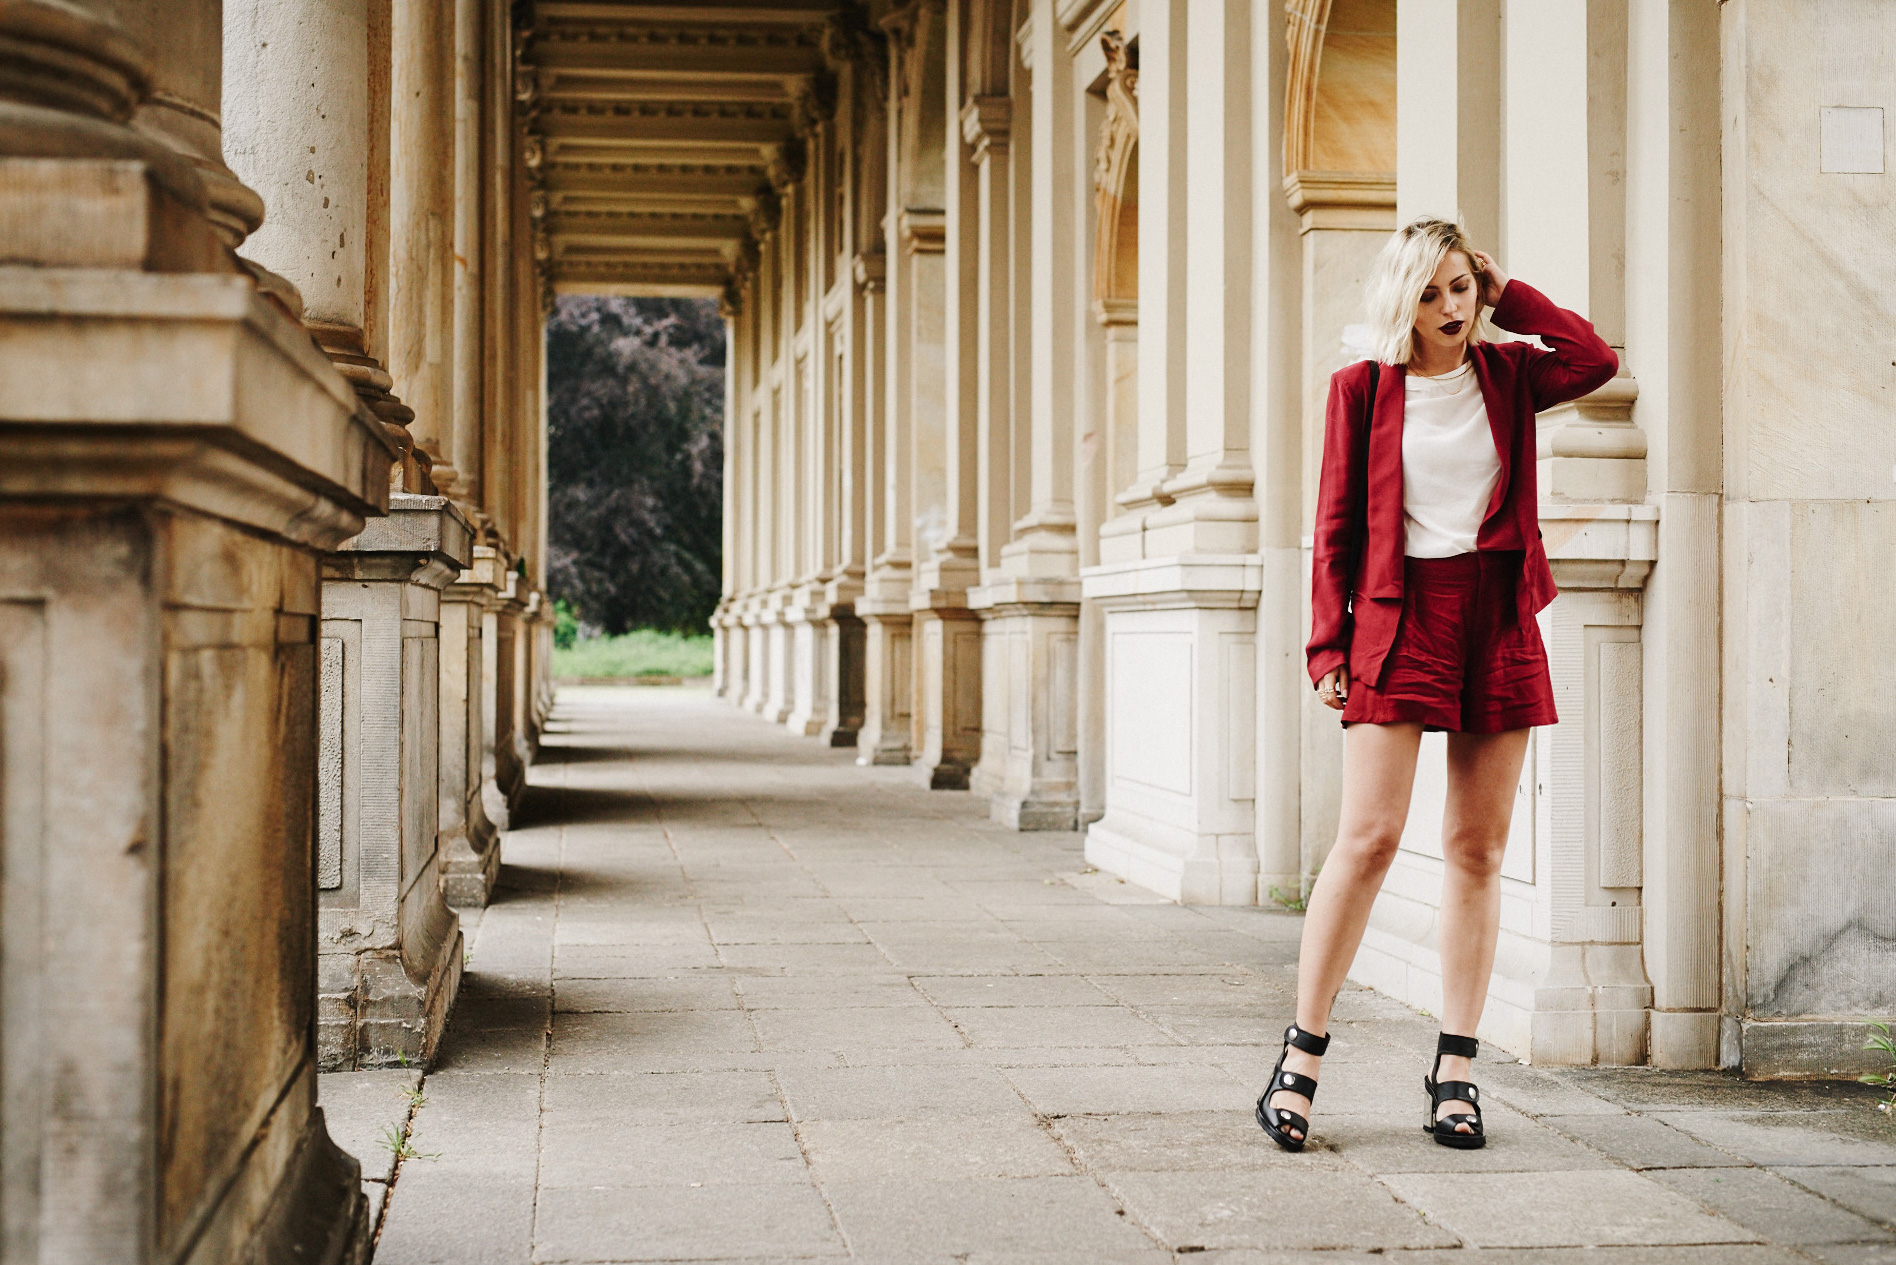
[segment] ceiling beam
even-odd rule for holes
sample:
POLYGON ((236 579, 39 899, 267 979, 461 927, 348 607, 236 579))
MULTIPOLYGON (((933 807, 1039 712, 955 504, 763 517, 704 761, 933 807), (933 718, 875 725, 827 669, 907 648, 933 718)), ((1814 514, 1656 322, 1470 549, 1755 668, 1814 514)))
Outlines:
POLYGON ((733 168, 722 163, 699 171, 665 164, 621 163, 583 169, 555 166, 545 169, 547 190, 556 194, 698 199, 732 199, 750 197, 767 187, 767 176, 762 166, 733 168))
POLYGON ((541 0, 535 7, 535 18, 541 23, 579 22, 639 26, 654 24, 725 25, 747 26, 766 25, 814 25, 839 9, 836 0, 762 0, 738 5, 625 3, 596 0, 541 0))
POLYGON ((549 217, 548 231, 553 237, 571 242, 584 242, 670 249, 676 245, 699 246, 712 249, 740 240, 749 234, 748 220, 736 218, 670 220, 644 216, 607 216, 566 214, 549 217))
POLYGON ((536 129, 550 141, 581 140, 595 142, 715 146, 756 149, 767 145, 781 145, 795 133, 790 119, 773 116, 711 115, 684 112, 640 113, 620 111, 566 112, 555 109, 543 111, 536 119, 536 129))
POLYGON ((533 66, 556 74, 609 74, 627 77, 689 76, 713 85, 753 82, 778 83, 812 76, 825 69, 821 49, 800 43, 689 43, 565 41, 555 37, 535 40, 528 55, 533 66))

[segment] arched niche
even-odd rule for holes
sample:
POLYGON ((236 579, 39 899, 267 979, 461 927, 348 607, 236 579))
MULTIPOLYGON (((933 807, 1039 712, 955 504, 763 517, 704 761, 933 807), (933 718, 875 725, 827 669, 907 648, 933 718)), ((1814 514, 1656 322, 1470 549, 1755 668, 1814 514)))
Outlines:
POLYGON ((1289 47, 1284 140, 1285 185, 1295 210, 1312 205, 1393 205, 1396 158, 1396 0, 1286 0, 1286 36, 1289 47))
POLYGON ((1107 66, 1103 86, 1106 100, 1095 149, 1094 178, 1096 204, 1093 279, 1093 309, 1104 332, 1101 431, 1104 441, 1100 458, 1105 486, 1101 507, 1103 519, 1117 516, 1115 496, 1132 486, 1137 474, 1137 407, 1139 218, 1138 45, 1126 41, 1117 29, 1109 29, 1101 38, 1107 66))
POLYGON ((1106 108, 1096 148, 1094 176, 1097 216, 1094 268, 1094 295, 1096 310, 1102 321, 1135 318, 1138 293, 1138 178, 1137 45, 1127 43, 1115 29, 1101 36, 1108 66, 1105 81, 1106 108))

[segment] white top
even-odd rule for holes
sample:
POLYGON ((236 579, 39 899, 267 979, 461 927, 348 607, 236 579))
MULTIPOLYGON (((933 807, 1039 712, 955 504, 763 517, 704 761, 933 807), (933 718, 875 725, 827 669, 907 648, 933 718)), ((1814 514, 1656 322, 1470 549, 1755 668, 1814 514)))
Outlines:
POLYGON ((1470 362, 1464 362, 1456 371, 1437 377, 1406 373, 1402 455, 1406 556, 1437 559, 1476 550, 1477 538, 1502 470, 1479 384, 1470 362))

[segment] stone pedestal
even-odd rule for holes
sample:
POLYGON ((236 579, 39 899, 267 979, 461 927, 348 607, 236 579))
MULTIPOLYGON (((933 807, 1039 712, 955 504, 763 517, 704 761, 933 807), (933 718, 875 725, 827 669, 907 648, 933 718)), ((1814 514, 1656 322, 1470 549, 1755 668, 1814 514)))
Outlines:
POLYGON ((832 681, 827 643, 829 610, 820 584, 813 582, 797 586, 790 594, 783 613, 791 703, 782 723, 793 733, 809 737, 821 733, 830 716, 832 681))
POLYGON ((981 613, 983 705, 981 757, 970 779, 970 789, 989 799, 991 818, 1018 830, 1075 830, 1078 825, 1079 586, 1077 580, 1004 580, 969 591, 970 606, 981 613))
POLYGON ((910 758, 913 676, 913 619, 907 604, 906 567, 901 573, 871 576, 869 589, 855 606, 865 625, 863 722, 857 737, 858 763, 864 765, 908 765, 910 758))
POLYGON ((831 747, 856 747, 864 721, 865 699, 865 623, 855 612, 855 603, 860 594, 860 580, 831 581, 826 590, 827 619, 823 625, 821 651, 830 688, 829 707, 818 735, 831 747))
MULTIPOLYGON (((203 228, 176 190, 137 161, 0 158, 0 223, 40 235, 5 235, 9 257, 42 265, 0 267, 0 865, 5 874, 0 945, 6 1059, 0 1073, 0 1171, 7 1196, 0 1259, 73 1262, 306 1261, 334 1265, 366 1259, 366 1210, 356 1161, 333 1145, 315 1102, 313 800, 320 554, 358 530, 384 498, 393 450, 309 337, 224 257, 220 272, 141 271, 142 265, 205 258, 203 228)), ((0 15, 16 69, 33 47, 18 24, 45 9, 62 77, 80 65, 70 48, 128 52, 123 33, 78 5, 28 6, 0 15)), ((25 141, 11 104, 0 105, 0 146, 25 141)), ((69 136, 109 138, 112 126, 93 119, 69 136)))
POLYGON ((981 681, 981 628, 979 619, 965 604, 965 592, 931 590, 918 593, 911 599, 918 713, 912 722, 913 764, 932 789, 967 789, 972 769, 980 757, 982 714, 981 681))
POLYGON ((754 595, 744 601, 741 612, 736 615, 740 649, 745 665, 742 693, 734 695, 734 701, 747 710, 759 712, 763 709, 767 675, 765 633, 759 612, 761 599, 754 595))
POLYGON ((458 920, 444 899, 437 828, 441 593, 470 559, 470 527, 446 498, 394 493, 389 512, 324 560, 317 802, 317 880, 320 896, 318 1047, 324 1070, 428 1063, 458 989, 463 960, 458 920))
POLYGON ((443 891, 451 905, 468 908, 484 908, 498 879, 500 863, 499 832, 487 815, 481 793, 483 735, 482 710, 486 604, 491 594, 491 581, 471 566, 443 591, 439 604, 440 678, 439 710, 440 716, 438 832, 443 891))
POLYGON ((1106 696, 1106 812, 1087 832, 1085 855, 1090 864, 1184 904, 1256 904, 1258 865, 1254 836, 1255 722, 1255 605, 1262 569, 1256 556, 1205 555, 1102 564, 1083 573, 1084 591, 1104 612, 1106 696))
POLYGON ((482 701, 483 720, 482 799, 487 816, 502 832, 509 828, 512 812, 525 785, 525 769, 516 740, 516 690, 520 676, 519 617, 524 604, 519 593, 522 582, 502 549, 475 549, 475 571, 492 576, 484 611, 482 701))

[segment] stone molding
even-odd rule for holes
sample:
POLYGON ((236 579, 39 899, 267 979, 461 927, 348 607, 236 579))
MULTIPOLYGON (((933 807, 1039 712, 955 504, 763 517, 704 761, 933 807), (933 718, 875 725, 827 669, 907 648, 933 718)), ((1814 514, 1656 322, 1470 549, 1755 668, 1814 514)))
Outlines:
POLYGON ((13 496, 94 494, 159 499, 276 534, 317 549, 333 548, 385 507, 394 445, 359 412, 354 394, 300 327, 262 297, 248 277, 0 267, 0 396, 1 494, 13 496), (191 364, 192 373, 140 373, 139 366, 191 364), (84 417, 72 416, 76 400, 85 400, 84 417))

